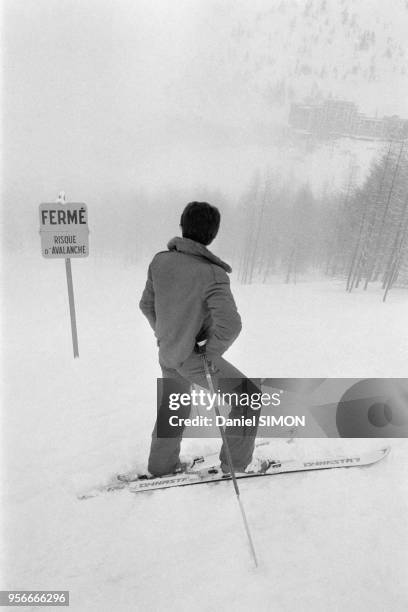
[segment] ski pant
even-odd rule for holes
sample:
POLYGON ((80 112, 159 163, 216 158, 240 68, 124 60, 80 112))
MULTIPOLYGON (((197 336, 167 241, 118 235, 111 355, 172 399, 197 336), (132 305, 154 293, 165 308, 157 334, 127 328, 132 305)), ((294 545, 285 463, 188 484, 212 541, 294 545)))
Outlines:
MULTIPOLYGON (((205 375, 202 358, 194 352, 183 364, 176 369, 170 368, 161 363, 163 381, 162 394, 158 409, 157 419, 152 435, 152 439, 148 465, 148 469, 151 474, 157 476, 173 473, 180 466, 179 459, 180 449, 184 426, 172 427, 171 437, 158 437, 158 424, 161 432, 160 423, 167 423, 170 416, 176 413, 169 410, 169 397, 171 393, 190 393, 192 382, 208 390, 208 383, 205 375)), ((237 471, 244 471, 251 461, 254 448, 259 418, 260 410, 253 410, 249 407, 232 406, 228 418, 237 418, 243 415, 247 418, 254 418, 255 424, 244 427, 226 426, 225 432, 231 455, 233 467, 237 471)), ((248 379, 236 368, 220 356, 211 360, 210 368, 214 386, 215 392, 220 391, 221 393, 236 392, 240 390, 236 382, 219 380, 224 378, 239 379, 246 394, 259 393, 260 389, 249 379, 248 379)), ((224 443, 221 448, 220 456, 221 466, 224 471, 229 471, 226 451, 224 443)), ((189 418, 191 406, 180 406, 177 412, 177 416, 181 418, 189 418)))

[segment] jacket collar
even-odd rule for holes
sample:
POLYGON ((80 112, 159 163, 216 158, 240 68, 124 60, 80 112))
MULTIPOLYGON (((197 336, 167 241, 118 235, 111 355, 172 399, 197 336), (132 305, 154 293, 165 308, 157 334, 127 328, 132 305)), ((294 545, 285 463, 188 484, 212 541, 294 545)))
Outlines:
POLYGON ((187 238, 175 237, 169 241, 167 246, 170 251, 176 251, 204 258, 210 261, 210 262, 223 268, 226 272, 231 273, 232 271, 231 267, 225 262, 216 256, 202 244, 187 238))

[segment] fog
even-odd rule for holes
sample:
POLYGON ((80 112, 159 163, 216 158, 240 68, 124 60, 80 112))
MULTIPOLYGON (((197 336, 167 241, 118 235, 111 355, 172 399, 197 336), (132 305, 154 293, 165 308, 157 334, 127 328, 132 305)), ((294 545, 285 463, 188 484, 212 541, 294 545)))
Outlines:
MULTIPOLYGON (((101 494, 97 500, 79 501, 77 484, 86 482, 88 490, 131 468, 145 471, 156 410, 156 377, 160 375, 155 337, 138 306, 146 281, 147 264, 179 230, 180 214, 187 202, 203 199, 221 208, 221 229, 210 250, 232 265, 231 287, 243 324, 242 332, 225 357, 249 376, 317 380, 361 378, 406 376, 408 280, 408 122, 389 121, 405 127, 405 137, 367 138, 338 126, 323 133, 326 122, 290 121, 293 107, 300 117, 323 116, 327 108, 352 108, 355 120, 392 115, 408 119, 407 0, 39 0, 1 0, 2 97, 1 362, 3 371, 0 460, 0 570, 8 587, 71 589, 71 611, 130 610, 357 610, 364 612, 407 609, 404 585, 407 550, 407 458, 405 439, 393 439, 391 455, 375 467, 269 479, 247 479, 241 487, 261 566, 256 574, 246 553, 245 536, 229 484, 175 490, 146 494, 135 500, 128 491, 101 494), (41 253, 39 204, 53 202, 63 190, 68 202, 86 202, 89 222, 89 257, 83 257, 85 225, 44 233, 56 251, 41 253), (80 359, 73 356, 77 329, 80 359), (75 250, 62 250, 61 237, 75 250)), ((273 466, 289 458, 327 466, 337 454, 355 462, 365 450, 389 446, 382 440, 298 440, 296 430, 270 450, 273 466)), ((371 404, 363 396, 361 410, 349 424, 370 423, 370 437, 394 436, 401 417, 393 411, 393 397, 371 404)), ((183 440, 182 454, 207 456, 219 448, 219 440, 183 440)), ((292 402, 302 410, 317 399, 308 393, 292 402)), ((330 406, 356 403, 342 390, 330 406)))
MULTIPOLYGON (((53 200, 62 189, 70 201, 85 201, 89 206, 95 241, 120 221, 124 208, 154 197, 164 217, 177 229, 178 212, 187 201, 219 193, 234 206, 256 172, 268 167, 296 183, 310 182, 314 190, 343 185, 349 162, 341 153, 323 147, 311 153, 290 138, 287 125, 290 101, 301 101, 318 88, 321 96, 333 95, 356 101, 364 112, 404 113, 407 109, 403 51, 405 7, 399 1, 392 12, 381 2, 310 2, 313 23, 304 2, 210 0, 154 0, 5 0, 2 4, 3 94, 3 214, 7 245, 21 248, 22 240, 14 240, 15 234, 34 243, 37 239, 37 204, 53 200), (359 39, 367 27, 376 31, 376 49, 368 55, 363 48, 358 68, 349 36, 359 39), (318 73, 294 75, 295 67, 307 57, 318 73), (287 79, 286 90, 291 94, 279 102, 274 92, 282 79, 287 79), (350 71, 348 76, 326 76, 327 65, 350 71), (367 62, 376 62, 376 79, 367 80, 367 62), (309 36, 314 46, 308 50, 304 45, 309 36), (393 54, 387 65, 386 51, 393 54)), ((351 146, 344 154, 358 158, 362 178, 367 171, 371 154, 351 146)), ((148 228, 154 230, 157 217, 148 228)))
POLYGON ((122 192, 141 185, 151 187, 171 182, 181 185, 195 181, 206 181, 208 172, 213 183, 216 175, 206 149, 210 146, 228 146, 240 136, 248 120, 248 105, 241 110, 224 77, 228 69, 217 64, 215 47, 221 34, 210 27, 209 17, 218 17, 212 12, 211 3, 199 2, 158 2, 44 0, 12 1, 3 5, 5 112, 5 135, 8 149, 5 161, 7 177, 19 178, 19 187, 26 195, 31 192, 35 199, 54 196, 55 191, 64 188, 72 198, 112 189, 122 192))

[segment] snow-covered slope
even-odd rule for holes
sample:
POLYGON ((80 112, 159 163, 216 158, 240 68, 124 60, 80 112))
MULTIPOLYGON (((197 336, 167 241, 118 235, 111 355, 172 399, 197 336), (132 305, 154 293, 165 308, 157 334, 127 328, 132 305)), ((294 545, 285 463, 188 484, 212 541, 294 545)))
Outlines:
MULTIPOLYGON (((145 462, 155 410, 155 378, 159 373, 151 330, 137 309, 146 270, 123 267, 108 260, 73 261, 81 359, 73 361, 63 261, 43 261, 39 258, 8 261, 3 357, 5 376, 3 420, 2 554, 5 568, 2 589, 70 589, 72 611, 240 610, 315 611, 403 612, 408 604, 405 571, 407 564, 408 441, 391 439, 392 453, 383 463, 366 469, 313 474, 300 474, 242 483, 241 489, 261 565, 253 569, 232 487, 227 483, 139 495, 120 492, 81 502, 74 497, 78 486, 106 478, 110 473, 145 462)), ((406 294, 395 289, 388 303, 382 304, 378 294, 348 295, 339 284, 314 282, 296 285, 234 287, 244 324, 243 333, 228 355, 239 368, 255 376, 406 376, 407 337, 400 332, 408 304, 406 294)), ((384 440, 299 439, 289 444, 284 440, 276 440, 277 456, 312 456, 318 448, 331 453, 384 446, 384 440)), ((184 441, 183 452, 209 452, 218 448, 218 440, 184 441)))
MULTIPOLYGON (((408 21, 408 6, 405 0, 394 0, 391 5, 378 0, 283 0, 270 2, 266 0, 234 0, 226 3, 210 2, 200 24, 201 30, 201 44, 190 59, 188 78, 193 80, 195 91, 202 92, 206 102, 213 100, 211 94, 217 91, 217 100, 222 93, 234 119, 246 97, 253 103, 246 110, 256 112, 255 97, 261 95, 276 114, 278 107, 286 110, 290 102, 309 98, 317 101, 330 96, 356 101, 361 111, 371 114, 407 114, 408 110, 405 93, 408 81, 406 45, 405 41, 408 21), (201 78, 211 73, 213 79, 201 78)), ((211 104, 206 113, 204 104, 197 103, 204 115, 214 110, 211 104)))

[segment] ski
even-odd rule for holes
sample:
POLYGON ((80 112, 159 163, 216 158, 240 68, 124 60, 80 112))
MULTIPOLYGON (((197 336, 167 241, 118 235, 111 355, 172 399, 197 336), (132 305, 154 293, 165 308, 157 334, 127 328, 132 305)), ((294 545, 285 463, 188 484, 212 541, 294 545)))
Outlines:
MULTIPOLYGON (((81 500, 93 498, 107 492, 112 492, 127 488, 131 482, 135 482, 135 480, 131 481, 127 480, 123 477, 125 475, 118 473, 120 474, 114 474, 109 481, 99 485, 97 485, 83 492, 77 493, 77 498, 81 500)), ((198 455, 193 458, 191 464, 191 468, 195 468, 196 465, 200 463, 207 463, 207 466, 210 461, 214 460, 210 458, 219 455, 219 450, 206 455, 198 455)), ((269 445, 270 441, 260 440, 255 443, 255 448, 269 445)), ((292 440, 292 439, 286 440, 289 444, 292 440)), ((145 478, 143 475, 141 479, 145 478)))
MULTIPOLYGON (((272 460, 263 465, 261 471, 236 474, 238 479, 258 478, 267 476, 308 471, 368 466, 376 463, 388 455, 391 447, 381 449, 335 457, 325 456, 320 456, 313 459, 305 460, 294 459, 278 461, 272 460)), ((130 482, 125 482, 115 478, 108 484, 78 496, 79 499, 87 499, 105 492, 126 489, 133 493, 143 492, 199 484, 211 483, 231 480, 231 475, 223 473, 218 464, 200 469, 195 469, 185 472, 154 478, 143 478, 130 482)))
MULTIPOLYGON (((273 475, 326 469, 355 467, 371 465, 383 459, 390 451, 390 447, 359 454, 352 454, 340 457, 320 457, 313 460, 297 460, 271 461, 267 467, 258 472, 236 473, 238 479, 269 476, 273 475)), ((218 465, 209 468, 156 478, 139 480, 129 483, 128 489, 133 493, 184 486, 231 480, 231 475, 223 473, 218 465)))

